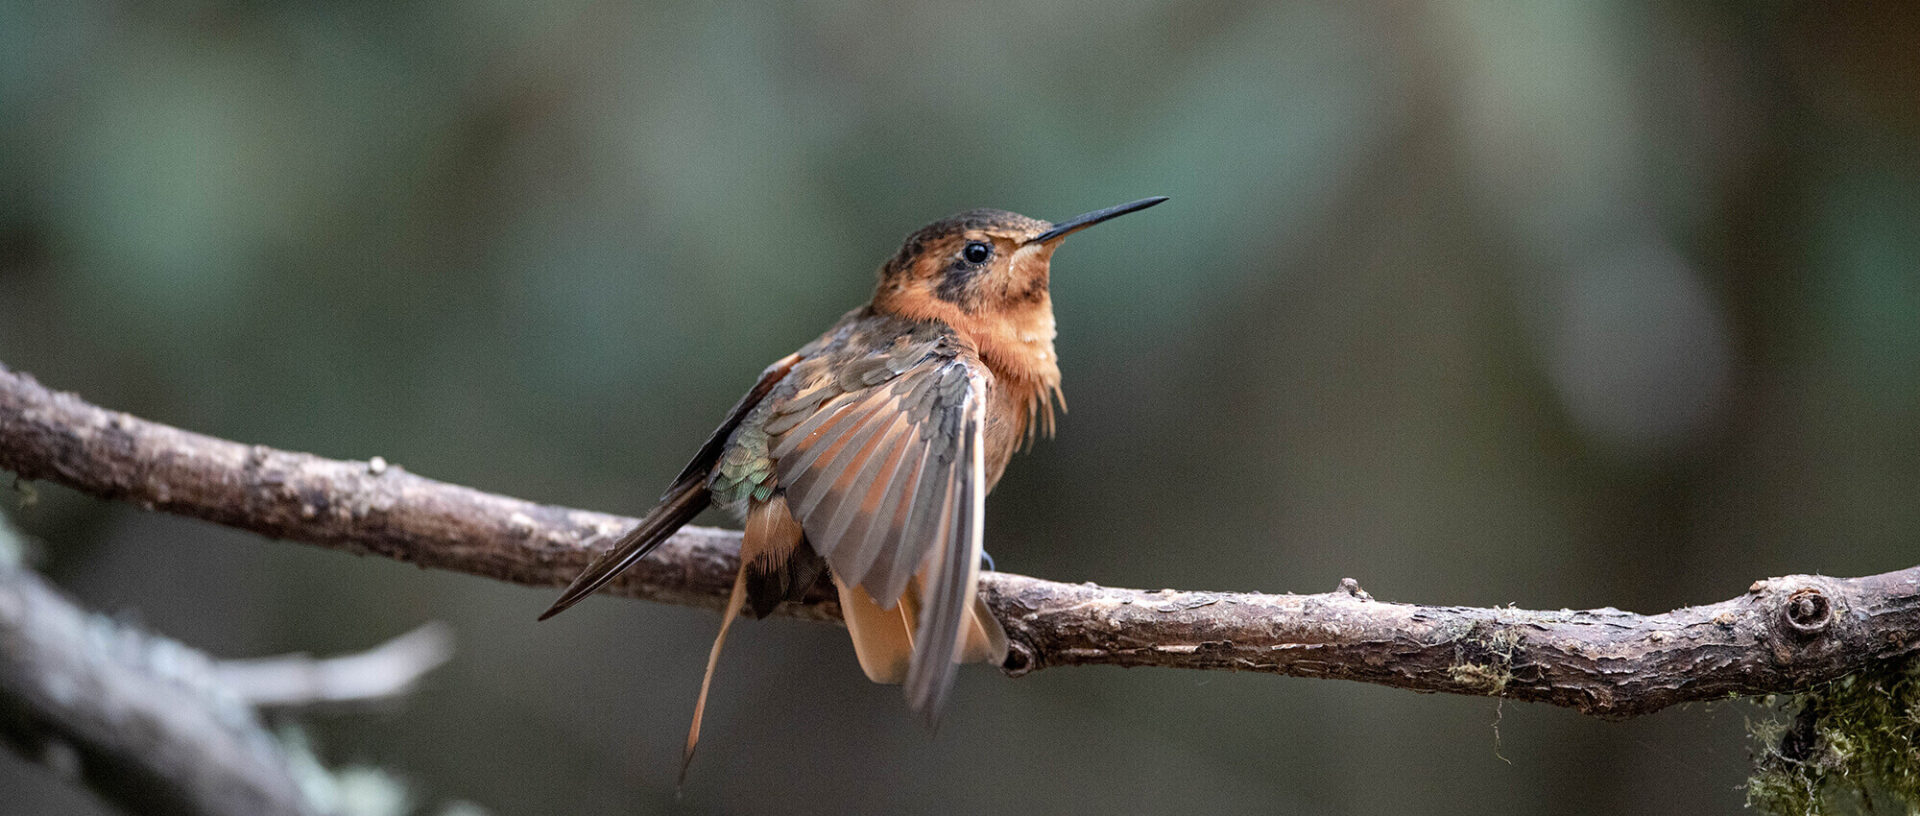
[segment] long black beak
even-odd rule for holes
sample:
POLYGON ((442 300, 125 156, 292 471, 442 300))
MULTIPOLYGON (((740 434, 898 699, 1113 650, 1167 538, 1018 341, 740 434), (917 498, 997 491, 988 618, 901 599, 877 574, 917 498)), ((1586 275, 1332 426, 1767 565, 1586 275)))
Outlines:
POLYGON ((1107 220, 1154 206, 1168 200, 1167 196, 1155 196, 1091 212, 1068 219, 1053 226, 1046 231, 1031 239, 1027 243, 1042 243, 1057 239, 1107 220))

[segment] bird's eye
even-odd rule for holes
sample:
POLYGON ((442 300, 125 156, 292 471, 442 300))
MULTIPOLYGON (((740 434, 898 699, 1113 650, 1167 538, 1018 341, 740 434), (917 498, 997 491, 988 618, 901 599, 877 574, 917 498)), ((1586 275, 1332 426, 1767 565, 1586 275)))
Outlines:
POLYGON ((975 241, 967 243, 962 252, 962 258, 970 264, 980 264, 985 262, 993 255, 991 246, 983 242, 975 241))

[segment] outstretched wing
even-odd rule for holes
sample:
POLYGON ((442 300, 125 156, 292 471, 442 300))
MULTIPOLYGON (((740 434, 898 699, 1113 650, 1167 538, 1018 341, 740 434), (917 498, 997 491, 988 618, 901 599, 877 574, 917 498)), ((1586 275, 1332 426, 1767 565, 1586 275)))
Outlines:
POLYGON ((937 712, 951 686, 977 588, 985 496, 983 431, 990 374, 971 351, 943 333, 908 333, 885 345, 853 343, 822 356, 837 358, 831 369, 794 373, 797 389, 791 397, 769 401, 765 426, 778 480, 812 547, 827 561, 842 582, 859 585, 886 608, 897 603, 917 573, 920 613, 905 690, 911 707, 929 715, 937 712))

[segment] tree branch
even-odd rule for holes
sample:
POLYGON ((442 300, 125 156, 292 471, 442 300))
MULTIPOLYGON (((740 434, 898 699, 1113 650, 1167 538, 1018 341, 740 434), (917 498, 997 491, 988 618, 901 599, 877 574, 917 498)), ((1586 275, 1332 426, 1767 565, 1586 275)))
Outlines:
MULTIPOLYGON (((1015 676, 1050 666, 1105 665, 1242 670, 1366 681, 1402 688, 1546 702, 1605 717, 1635 717, 1681 702, 1793 690, 1920 651, 1920 567, 1856 579, 1796 576, 1759 581, 1741 598, 1647 617, 1612 609, 1561 612, 1424 606, 1374 601, 1349 580, 1336 592, 1314 595, 1148 591, 1065 584, 1005 573, 985 573, 981 590, 1013 640, 1006 670, 1015 676)), ((102 409, 0 367, 0 466, 26 478, 52 480, 91 494, 284 538, 535 586, 562 587, 633 519, 532 503, 420 477, 380 460, 340 461, 216 439, 102 409)), ((738 532, 688 526, 609 587, 611 594, 718 609, 728 592, 735 572, 738 532)), ((819 621, 839 618, 833 598, 822 595, 781 608, 780 613, 819 621)))

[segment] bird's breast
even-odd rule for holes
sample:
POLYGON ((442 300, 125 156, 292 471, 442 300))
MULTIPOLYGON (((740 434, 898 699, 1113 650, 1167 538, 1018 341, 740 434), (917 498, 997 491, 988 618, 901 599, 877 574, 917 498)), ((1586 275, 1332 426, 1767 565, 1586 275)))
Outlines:
POLYGON ((1037 397, 1018 385, 996 380, 988 389, 988 413, 984 436, 985 449, 983 455, 987 489, 991 491, 1002 475, 1013 454, 1028 436, 1035 410, 1033 400, 1037 397))

